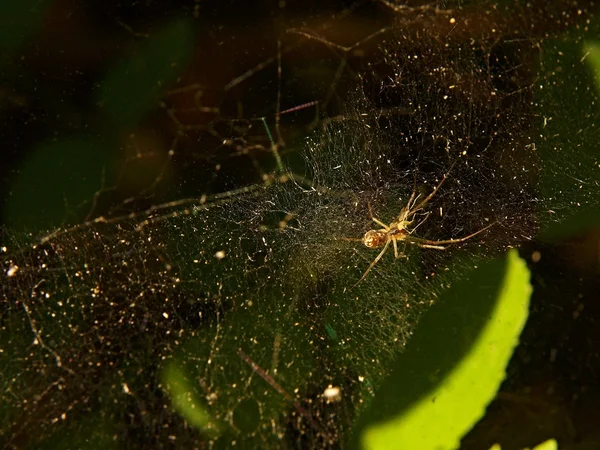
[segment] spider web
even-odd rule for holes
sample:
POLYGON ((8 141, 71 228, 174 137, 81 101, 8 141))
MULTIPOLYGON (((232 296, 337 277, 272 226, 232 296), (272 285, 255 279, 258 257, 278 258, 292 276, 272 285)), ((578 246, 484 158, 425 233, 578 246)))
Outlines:
MULTIPOLYGON (((373 1, 292 16, 295 5, 286 5, 276 33, 263 23, 236 31, 218 21, 230 14, 198 4, 189 11, 216 42, 223 39, 227 64, 204 70, 216 50, 205 44, 156 104, 151 114, 133 128, 121 124, 121 169, 84 201, 56 224, 40 210, 36 217, 50 232, 20 232, 8 206, 2 248, 2 381, 1 434, 7 446, 181 447, 322 448, 346 446, 357 415, 365 409, 394 356, 401 351, 420 315, 442 290, 483 259, 532 239, 540 229, 574 214, 579 205, 597 206, 597 166, 591 147, 596 132, 594 83, 583 57, 584 36, 590 32, 591 12, 580 5, 505 7, 489 3, 459 7, 424 5, 410 7, 373 1), (494 223, 487 232, 443 252, 409 245, 404 259, 396 261, 390 250, 362 282, 355 284, 378 253, 353 240, 376 226, 369 217, 369 206, 380 221, 392 223, 414 189, 423 199, 447 173, 448 178, 417 221, 425 220, 414 234, 433 241, 460 238, 494 223), (239 41, 251 34, 268 46, 253 56, 239 41), (584 91, 569 115, 565 91, 584 91)), ((140 33, 160 34, 150 7, 146 20, 123 22, 136 40, 140 33)))

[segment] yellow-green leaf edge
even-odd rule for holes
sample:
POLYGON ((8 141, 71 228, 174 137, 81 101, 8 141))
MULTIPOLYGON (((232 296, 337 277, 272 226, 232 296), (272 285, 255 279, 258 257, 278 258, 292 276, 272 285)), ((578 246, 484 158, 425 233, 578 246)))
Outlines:
MULTIPOLYGON (((552 439, 550 439, 536 446, 533 450, 558 450, 558 446, 556 440, 552 439)), ((499 444, 495 444, 489 449, 492 450, 502 450, 500 445, 499 444)), ((525 449, 523 450, 527 450, 529 449, 525 449)))
POLYGON ((532 289, 529 281, 530 273, 525 263, 518 255, 517 250, 511 250, 507 255, 507 263, 504 277, 495 307, 491 314, 490 319, 482 330, 479 338, 468 353, 438 385, 405 413, 385 422, 373 424, 365 429, 361 437, 362 448, 372 450, 400 448, 418 448, 422 450, 449 450, 458 448, 461 439, 484 414, 487 406, 495 396, 501 383, 505 377, 505 369, 519 341, 519 337, 528 317, 529 301, 532 289))

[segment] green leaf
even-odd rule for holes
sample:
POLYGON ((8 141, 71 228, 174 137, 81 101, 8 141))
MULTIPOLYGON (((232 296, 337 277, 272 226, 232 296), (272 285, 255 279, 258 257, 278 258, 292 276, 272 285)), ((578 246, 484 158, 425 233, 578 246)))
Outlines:
POLYGON ((208 412, 204 404, 200 399, 193 384, 187 379, 186 374, 179 366, 176 362, 172 362, 166 368, 163 373, 163 380, 167 387, 171 397, 174 409, 193 426, 204 431, 209 436, 216 437, 219 433, 219 428, 208 412))
MULTIPOLYGON (((544 137, 538 141, 535 153, 540 162, 539 179, 540 199, 538 213, 540 225, 540 239, 551 241, 580 233, 599 223, 600 213, 597 206, 600 190, 597 181, 600 176, 600 166, 597 162, 598 140, 596 131, 600 118, 600 44, 596 41, 583 41, 568 35, 545 40, 541 51, 540 78, 551 80, 535 91, 533 103, 537 105, 536 112, 542 120, 539 133, 544 137)), ((595 21, 590 24, 589 36, 598 35, 600 22, 595 21)))
POLYGON ((597 91, 600 93, 600 43, 596 41, 585 42, 585 44, 583 47, 583 59, 587 62, 594 76, 597 91))
POLYGON ((467 280, 455 284, 423 318, 405 353, 398 358, 391 374, 378 391, 369 410, 359 422, 357 429, 364 429, 359 439, 363 447, 369 449, 413 448, 438 450, 458 448, 461 439, 484 414, 486 406, 494 397, 505 376, 505 371, 528 315, 530 292, 529 271, 514 249, 506 258, 492 261, 473 271, 467 280))
POLYGON ((534 450, 558 450, 558 446, 556 440, 552 439, 549 440, 544 442, 545 443, 540 444, 533 449, 534 450))
POLYGON ((39 143, 27 154, 13 178, 11 185, 11 194, 6 201, 2 212, 7 223, 13 227, 26 229, 30 231, 47 229, 69 223, 80 223, 92 209, 91 199, 102 189, 103 185, 111 186, 116 176, 115 166, 116 148, 109 140, 87 136, 72 137, 39 143))
POLYGON ((10 55, 19 49, 41 26, 44 14, 51 3, 47 0, 27 0, 13 1, 7 0, 0 3, 0 63, 4 57, 10 55))
POLYGON ((192 53, 194 36, 190 23, 184 20, 177 20, 149 39, 137 54, 119 64, 111 70, 102 84, 99 94, 98 102, 104 109, 107 115, 111 117, 120 124, 133 125, 143 118, 150 111, 157 106, 160 96, 184 69, 192 53))

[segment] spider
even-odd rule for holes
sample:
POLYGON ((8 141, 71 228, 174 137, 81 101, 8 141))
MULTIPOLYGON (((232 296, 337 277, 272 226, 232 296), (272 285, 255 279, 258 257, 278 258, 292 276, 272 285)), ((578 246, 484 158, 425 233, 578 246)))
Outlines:
POLYGON ((368 248, 383 248, 354 286, 364 280, 373 268, 385 254, 391 242, 394 248, 394 254, 397 259, 403 256, 407 243, 418 245, 419 247, 440 250, 445 250, 448 245, 464 242, 485 231, 496 223, 493 223, 471 234, 461 238, 442 240, 429 240, 412 236, 413 232, 429 217, 429 212, 414 228, 408 229, 413 224, 416 213, 422 210, 435 195, 447 178, 454 165, 454 163, 430 194, 418 203, 420 195, 417 195, 416 180, 414 189, 406 205, 401 210, 397 219, 388 225, 373 216, 370 204, 368 204, 370 219, 382 228, 367 231, 362 239, 352 239, 359 240, 368 248), (398 252, 398 242, 404 242, 403 252, 398 252))

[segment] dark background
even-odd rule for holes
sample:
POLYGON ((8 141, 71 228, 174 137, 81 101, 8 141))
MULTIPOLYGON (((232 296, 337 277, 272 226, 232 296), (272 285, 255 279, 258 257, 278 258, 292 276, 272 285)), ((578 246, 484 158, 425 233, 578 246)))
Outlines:
MULTIPOLYGON (((262 122, 263 116, 284 158, 293 168, 304 169, 297 152, 317 125, 343 114, 348 93, 360 82, 364 92, 394 104, 394 92, 382 94, 366 73, 376 75, 382 58, 376 47, 388 38, 382 33, 353 48, 366 37, 395 23, 394 11, 380 2, 287 1, 174 2, 6 1, 0 8, 0 131, 2 138, 0 172, 2 243, 12 242, 15 235, 34 242, 50 230, 76 225, 102 217, 114 218, 183 199, 215 194, 265 182, 275 169, 269 136, 262 122), (348 50, 309 38, 292 30, 310 30, 348 50), (306 104, 310 105, 277 117, 278 112, 306 104)), ((599 388, 598 281, 599 235, 595 226, 564 237, 540 240, 534 229, 545 225, 541 214, 526 218, 528 234, 514 239, 533 272, 534 294, 531 319, 510 369, 508 380, 483 421, 464 441, 464 448, 487 448, 494 442, 502 442, 504 449, 521 448, 555 436, 564 450, 598 448, 599 388)), ((556 2, 552 5, 532 5, 504 21, 501 14, 482 14, 482 28, 515 26, 514 36, 541 40, 547 35, 570 36, 575 41, 586 20, 576 20, 578 9, 593 17, 585 5, 574 2, 556 2)), ((504 72, 504 66, 526 68, 505 84, 497 80, 495 87, 506 94, 521 89, 521 80, 529 81, 549 52, 521 61, 522 53, 502 45, 490 73, 504 72)), ((557 80, 567 94, 556 101, 563 110, 583 110, 576 93, 586 89, 580 76, 542 74, 541 83, 557 80)), ((535 169, 548 172, 550 183, 560 184, 561 164, 572 160, 585 162, 594 157, 594 144, 556 159, 536 163, 535 169)), ((501 10, 503 4, 482 3, 474 12, 501 10)), ((576 137, 581 127, 571 122, 560 133, 576 137)), ((581 141, 594 143, 596 128, 588 127, 581 141)), ((435 19, 422 25, 423 32, 436 29, 435 19)), ((125 441, 135 447, 134 432, 125 441)), ((569 196, 558 203, 568 209, 569 196)), ((425 5, 414 19, 434 5, 425 5)), ((586 174, 586 182, 594 182, 594 175, 586 174)), ((22 442, 20 437, 10 443, 18 447, 22 442)), ((597 205, 587 197, 591 210, 597 205)))

